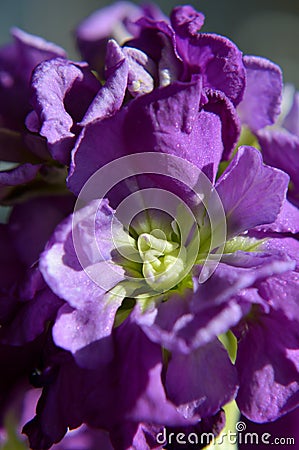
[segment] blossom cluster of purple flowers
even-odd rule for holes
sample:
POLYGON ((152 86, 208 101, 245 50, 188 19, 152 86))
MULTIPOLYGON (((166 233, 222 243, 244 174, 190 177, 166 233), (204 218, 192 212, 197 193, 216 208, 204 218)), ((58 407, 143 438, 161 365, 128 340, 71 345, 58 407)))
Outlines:
MULTIPOLYGON (((190 447, 181 445, 167 447, 156 439, 161 432, 219 435, 225 424, 224 406, 234 399, 245 419, 258 424, 273 422, 298 408, 299 398, 299 94, 290 86, 283 86, 281 68, 264 58, 244 55, 232 41, 220 35, 201 32, 205 17, 190 5, 175 7, 168 18, 154 5, 141 7, 121 1, 96 12, 80 24, 75 35, 84 62, 70 61, 62 48, 18 29, 12 29, 13 42, 0 50, 0 160, 8 165, 0 172, 0 204, 9 208, 8 220, 1 224, 0 284, 0 444, 9 420, 17 423, 27 436, 31 449, 137 450, 190 447), (177 215, 170 216, 168 208, 145 207, 125 225, 116 214, 121 203, 133 195, 146 191, 177 199, 177 215), (82 193, 94 175, 100 186, 104 181, 102 169, 116 162, 118 182, 99 199, 96 192, 80 203, 82 193), (124 176, 126 162, 142 158, 141 170, 124 176), (148 157, 155 161, 165 161, 165 167, 148 170, 148 157), (212 219, 215 194, 223 212, 212 219), (224 223, 225 229, 221 242, 212 240, 224 223), (200 173, 211 188, 202 189, 200 173), (202 197, 193 193, 199 189, 204 190, 202 197)), ((202 449, 209 441, 195 446, 202 449)))

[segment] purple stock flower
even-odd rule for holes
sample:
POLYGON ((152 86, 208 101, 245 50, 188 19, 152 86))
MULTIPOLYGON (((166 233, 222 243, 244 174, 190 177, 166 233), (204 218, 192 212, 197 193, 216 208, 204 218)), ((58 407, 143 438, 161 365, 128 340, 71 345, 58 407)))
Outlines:
MULTIPOLYGON (((128 110, 140 107, 147 109, 145 104, 164 99, 165 95, 174 97, 178 88, 188 90, 188 86, 198 83, 198 91, 189 93, 197 96, 193 99, 195 111, 187 113, 183 131, 189 135, 198 121, 201 128, 213 127, 220 128, 223 144, 222 157, 228 159, 239 136, 239 121, 234 107, 242 98, 245 82, 245 71, 241 53, 233 43, 218 35, 197 34, 193 31, 203 22, 203 16, 190 7, 184 7, 175 11, 172 18, 174 29, 159 13, 146 9, 146 15, 134 23, 134 38, 121 48, 113 39, 106 45, 105 84, 101 85, 88 68, 73 62, 59 59, 46 62, 37 67, 33 75, 31 100, 34 110, 27 118, 26 124, 30 130, 39 133, 47 139, 49 150, 53 157, 63 163, 69 163, 69 153, 72 147, 77 148, 84 135, 86 127, 93 122, 102 123, 103 127, 119 128, 119 120, 128 105, 128 110), (206 117, 202 117, 197 121, 195 117, 196 109, 210 114, 206 117), (154 44, 154 49, 161 49, 157 56, 150 51, 154 44), (145 98, 139 103, 131 99, 140 96, 145 98), (212 122, 218 120, 215 116, 219 117, 221 123, 216 126, 212 122), (173 90, 162 90, 170 84, 173 90)), ((103 11, 89 19, 79 29, 83 34, 88 32, 95 33, 92 29, 99 26, 99 34, 104 33, 99 24, 107 13, 103 11)), ((122 12, 120 17, 116 11, 112 19, 118 21, 129 5, 120 3, 108 8, 122 12)), ((142 129, 148 125, 142 124, 139 128, 140 134, 147 131, 142 129)), ((112 134, 119 134, 119 130, 114 129, 112 134)), ((93 171, 101 166, 93 165, 93 171)), ((168 126, 161 122, 160 127, 168 126)), ((212 146, 212 139, 207 145, 212 146)))
MULTIPOLYGON (((44 390, 35 418, 25 428, 34 448, 47 447, 63 437, 67 427, 77 427, 83 422, 109 431, 113 435, 116 425, 128 421, 136 424, 143 422, 173 427, 188 426, 216 414, 224 404, 236 396, 240 377, 240 389, 237 399, 243 413, 257 420, 254 409, 257 402, 263 420, 273 420, 298 404, 298 382, 295 378, 296 370, 288 372, 290 387, 286 387, 278 378, 267 378, 269 391, 275 388, 279 404, 273 404, 270 414, 266 403, 259 403, 259 392, 254 390, 252 395, 244 395, 243 390, 249 387, 259 372, 259 364, 264 364, 257 351, 252 361, 247 357, 245 366, 242 357, 247 340, 242 338, 235 368, 217 337, 233 327, 242 327, 242 320, 257 327, 255 311, 261 308, 266 322, 271 320, 269 297, 261 294, 263 283, 270 284, 282 278, 293 290, 297 280, 292 274, 296 264, 292 250, 295 240, 288 238, 291 250, 285 252, 278 246, 265 245, 263 240, 247 237, 243 233, 275 222, 285 199, 288 177, 283 172, 263 165, 259 151, 244 146, 215 185, 227 216, 227 240, 220 263, 210 278, 203 284, 197 283, 209 238, 209 225, 202 221, 199 254, 190 272, 184 269, 193 246, 175 233, 175 227, 167 222, 167 218, 153 216, 149 225, 144 218, 139 218, 129 235, 118 221, 112 235, 114 212, 105 201, 91 203, 75 213, 58 227, 41 258, 40 268, 46 281, 53 291, 66 301, 59 312, 53 328, 54 344, 72 353, 74 359, 59 365, 57 379, 44 390), (53 396, 60 397, 64 379, 71 383, 65 372, 73 373, 71 395, 64 401, 72 414, 66 415, 53 411, 53 396), (165 235, 160 266, 151 261, 152 250, 161 255, 161 239, 157 233, 158 224, 165 235), (74 233, 79 235, 82 248, 79 252, 73 240, 74 233), (133 380, 125 389, 120 382, 116 389, 115 380, 133 380), (153 243, 148 247, 149 233, 155 230, 153 243), (221 371, 222 375, 215 388, 214 378, 221 371), (242 385, 243 369, 246 377, 252 377, 242 385), (181 255, 175 250, 181 244, 184 251, 181 255), (166 360, 162 358, 161 346, 166 352, 166 360), (124 257, 119 257, 122 248, 126 248, 124 257), (82 388, 74 395, 78 382, 82 388), (124 350, 127 338, 132 343, 124 350), (49 429, 48 418, 55 421, 49 429), (161 378, 162 363, 166 376, 161 378), (245 396, 250 408, 242 403, 245 396), (95 250, 95 241, 102 258, 95 250), (171 267, 175 258, 177 269, 171 267), (79 410, 73 406, 82 402, 79 410), (133 263, 127 262, 133 254, 133 263)), ((278 371, 275 355, 290 343, 287 337, 275 346, 266 366, 278 371)), ((271 327, 265 330, 265 339, 273 340, 271 327)), ((274 315, 283 322, 283 315, 278 307, 274 315)), ((248 338, 249 346, 255 341, 248 338)), ((63 408, 58 401, 56 408, 63 408)), ((295 335, 292 328, 289 336, 295 335)))

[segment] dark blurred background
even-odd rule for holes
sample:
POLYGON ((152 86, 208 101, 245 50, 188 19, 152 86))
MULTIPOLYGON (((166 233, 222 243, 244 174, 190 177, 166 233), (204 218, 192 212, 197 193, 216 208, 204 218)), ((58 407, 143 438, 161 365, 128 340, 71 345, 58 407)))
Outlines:
MULTIPOLYGON (((225 35, 233 39, 244 53, 265 56, 282 66, 284 73, 285 81, 292 82, 299 88, 299 0, 203 0, 189 2, 197 9, 206 14, 206 23, 203 31, 214 32, 225 35)), ((0 43, 2 44, 9 41, 9 27, 16 25, 31 33, 40 35, 66 48, 73 59, 77 56, 72 39, 72 31, 79 22, 93 11, 112 2, 97 0, 0 0, 0 43)), ((170 11, 172 7, 180 3, 170 0, 164 0, 157 3, 166 14, 170 11)))

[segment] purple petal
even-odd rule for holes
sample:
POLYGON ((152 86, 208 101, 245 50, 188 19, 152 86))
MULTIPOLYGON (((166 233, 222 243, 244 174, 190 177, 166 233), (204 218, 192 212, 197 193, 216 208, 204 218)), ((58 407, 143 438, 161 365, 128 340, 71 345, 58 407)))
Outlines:
POLYGON ((188 354, 195 349, 212 341, 219 335, 226 332, 239 322, 241 318, 249 312, 251 304, 260 302, 255 293, 244 289, 255 285, 258 280, 262 280, 270 276, 294 269, 295 262, 285 255, 281 254, 264 254, 236 252, 236 254, 224 255, 228 264, 220 263, 211 277, 204 283, 198 285, 196 292, 190 292, 184 299, 180 296, 172 296, 169 300, 140 314, 136 308, 136 319, 143 330, 150 339, 171 351, 188 354))
POLYGON ((137 49, 129 47, 125 47, 123 51, 127 59, 129 68, 128 79, 128 89, 132 96, 134 97, 145 94, 151 92, 154 88, 154 80, 153 76, 156 75, 156 68, 154 62, 143 52, 137 49))
MULTIPOLYGON (((223 303, 222 305, 218 305, 214 302, 205 308, 203 306, 197 315, 192 310, 192 299, 185 300, 179 297, 172 297, 168 302, 160 304, 157 309, 150 310, 141 314, 137 319, 139 324, 148 337, 153 341, 158 343, 170 351, 179 352, 184 354, 188 354, 199 347, 204 345, 214 340, 219 334, 227 332, 232 326, 238 323, 246 311, 235 301, 223 303)), ((196 301, 200 303, 200 298, 196 297, 196 301)))
POLYGON ((208 103, 204 105, 204 110, 211 112, 219 116, 221 120, 222 128, 222 138, 224 149, 222 159, 229 159, 234 148, 239 138, 240 134, 241 127, 239 119, 235 109, 233 105, 230 101, 224 94, 219 91, 209 89, 205 89, 205 94, 208 100, 208 103))
POLYGON ((158 151, 179 156, 189 161, 201 169, 212 165, 214 174, 216 173, 219 161, 223 150, 220 119, 216 115, 203 111, 198 113, 200 97, 200 85, 196 82, 193 83, 174 83, 164 88, 156 89, 148 95, 139 97, 129 106, 124 125, 124 137, 129 152, 152 151, 158 151))
POLYGON ((238 107, 238 111, 240 115, 242 122, 249 126, 252 131, 256 131, 274 123, 280 112, 282 84, 282 75, 281 70, 277 65, 266 59, 253 56, 245 56, 243 59, 246 70, 247 79, 246 82, 246 87, 243 100, 238 107))
POLYGON ((274 311, 270 314, 249 322, 243 337, 239 343, 236 364, 240 379, 240 387, 237 399, 238 406, 243 414, 251 420, 260 423, 274 420, 293 409, 299 404, 299 387, 298 380, 299 358, 298 347, 299 343, 298 322, 288 320, 280 311, 274 311))
POLYGON ((103 119, 112 115, 119 110, 123 102, 127 86, 128 72, 128 63, 122 50, 115 41, 109 41, 107 45, 107 50, 106 67, 110 74, 104 86, 99 91, 89 107, 80 124, 81 126, 85 126, 89 123, 97 119, 103 119))
POLYGON ((281 210, 276 219, 272 224, 257 227, 258 230, 265 231, 270 231, 282 233, 299 233, 299 209, 289 202, 290 201, 285 200, 281 209, 281 210))
POLYGON ((292 271, 287 272, 287 273, 267 278, 269 279, 264 280, 258 284, 258 291, 260 296, 267 301, 268 304, 275 310, 282 313, 291 321, 297 321, 299 324, 299 277, 298 272, 292 271))
POLYGON ((263 165, 261 154, 258 150, 250 147, 241 147, 228 168, 217 182, 217 191, 221 199, 226 214, 228 231, 228 236, 233 236, 259 225, 271 223, 275 221, 279 213, 283 203, 288 183, 288 176, 279 170, 263 165))
POLYGON ((55 197, 51 197, 35 198, 19 204, 15 205, 9 220, 9 227, 11 235, 13 239, 15 248, 17 249, 20 261, 28 267, 37 262, 40 254, 44 248, 47 242, 58 223, 62 221, 66 215, 70 213, 73 207, 74 199, 70 196, 63 196, 55 197), (30 221, 27 220, 30 216, 30 221))
POLYGON ((266 252, 277 253, 288 255, 292 260, 296 262, 296 270, 299 271, 299 241, 291 237, 284 237, 279 235, 275 238, 268 238, 261 246, 261 250, 266 252))
POLYGON ((50 321, 54 320, 57 312, 62 303, 62 301, 47 287, 38 292, 34 299, 24 303, 9 325, 0 331, 5 331, 5 334, 0 336, 1 343, 9 345, 18 346, 24 345, 25 343, 33 341, 44 332, 47 324, 50 321))
POLYGON ((157 443, 156 437, 161 430, 161 426, 154 425, 142 423, 138 424, 133 422, 126 422, 118 425, 110 432, 111 440, 112 441, 114 450, 130 450, 134 449, 151 450, 151 449, 162 450, 162 446, 157 443))
POLYGON ((0 115, 2 124, 13 129, 24 129, 24 120, 30 109, 29 98, 29 84, 31 75, 34 68, 40 63, 45 60, 58 57, 66 57, 65 51, 61 48, 36 36, 31 35, 17 28, 12 28, 12 34, 14 43, 0 49, 0 84, 1 88, 0 101, 0 115))
POLYGON ((125 155, 125 147, 123 139, 123 130, 124 116, 126 112, 123 108, 120 112, 105 120, 89 124, 82 131, 72 152, 72 159, 67 184, 68 188, 77 195, 91 175, 97 170, 106 164, 115 159, 125 155))
POLYGON ((167 400, 161 378, 162 364, 162 356, 160 347, 149 340, 140 328, 132 322, 127 321, 119 328, 117 334, 118 350, 118 376, 121 381, 119 395, 120 405, 127 410, 126 414, 127 420, 152 423, 164 425, 185 425, 192 423, 179 414, 173 404, 167 400), (127 389, 127 380, 130 380, 130 390, 127 389))
POLYGON ((0 186, 16 186, 32 181, 36 176, 42 165, 33 165, 29 163, 25 163, 13 169, 5 171, 0 171, 0 186))
POLYGON ((203 25, 205 17, 202 13, 196 11, 192 6, 188 5, 183 5, 185 6, 180 6, 176 7, 172 10, 170 18, 171 18, 171 23, 176 33, 181 37, 185 38, 196 35, 203 25))
POLYGON ((29 114, 26 124, 30 131, 38 132, 43 136, 47 138, 49 149, 54 159, 64 164, 69 163, 69 153, 72 146, 75 134, 73 128, 82 118, 87 108, 96 94, 100 87, 100 84, 88 69, 85 64, 73 63, 69 61, 58 58, 40 64, 35 70, 32 79, 32 91, 31 100, 36 113, 29 114))
POLYGON ((197 83, 175 83, 165 88, 155 89, 152 93, 138 97, 129 104, 127 108, 122 110, 109 119, 89 125, 82 131, 72 155, 72 163, 68 180, 68 187, 77 194, 90 176, 98 169, 107 163, 126 154, 154 151, 175 155, 186 159, 201 169, 207 171, 210 178, 215 178, 223 149, 220 118, 216 115, 205 111, 198 112, 199 105, 200 87, 197 83))
POLYGON ((298 137, 299 137, 299 92, 295 92, 292 105, 288 113, 283 122, 283 127, 292 134, 298 137))
MULTIPOLYGON (((190 301, 189 308, 189 313, 177 318, 172 330, 173 340, 172 349, 176 346, 181 352, 187 353, 215 339, 218 335, 226 332, 233 326, 239 322, 241 318, 249 312, 251 303, 263 303, 257 295, 255 289, 245 289, 255 287, 257 282, 275 274, 280 274, 294 269, 295 262, 285 255, 253 254, 238 252, 234 254, 224 256, 228 264, 220 263, 211 277, 204 284, 199 284, 197 289, 190 301)), ((162 329, 164 324, 160 318, 162 329)))
POLYGON ((296 136, 284 130, 260 130, 258 133, 258 139, 262 150, 265 163, 278 168, 288 173, 291 179, 291 185, 288 194, 290 200, 297 205, 299 205, 299 161, 298 157, 299 151, 299 137, 296 136))
POLYGON ((101 202, 101 207, 97 201, 87 206, 76 212, 75 216, 71 216, 58 226, 47 247, 40 259, 40 265, 41 271, 47 283, 56 294, 67 301, 73 308, 84 309, 86 302, 97 302, 100 297, 123 279, 123 271, 120 267, 110 264, 111 252, 114 247, 111 231, 111 223, 113 216, 113 211, 106 202, 101 202), (77 237, 77 245, 75 250, 73 239, 74 232, 77 237), (73 217, 76 222, 72 223, 73 217), (79 262, 78 255, 81 257, 79 262))
POLYGON ((53 43, 49 42, 38 36, 31 35, 18 28, 12 28, 12 36, 14 37, 16 49, 21 60, 17 61, 22 67, 23 74, 27 74, 28 82, 31 75, 32 71, 40 62, 54 58, 59 57, 66 57, 66 53, 64 49, 53 43))
POLYGON ((160 17, 152 18, 143 16, 134 24, 136 28, 137 32, 135 32, 136 38, 129 41, 128 43, 131 47, 135 47, 147 53, 157 64, 161 57, 161 51, 165 44, 167 38, 171 47, 179 61, 181 60, 176 51, 176 47, 175 34, 173 29, 170 25, 165 17, 160 17))
POLYGON ((190 73, 201 74, 203 81, 203 86, 210 89, 222 91, 231 101, 236 106, 242 99, 245 86, 245 70, 242 59, 242 53, 231 41, 224 37, 214 34, 199 33, 188 40, 188 45, 184 42, 177 41, 179 53, 185 62, 186 68, 190 73))
POLYGON ((53 330, 53 338, 56 345, 70 351, 74 356, 78 364, 82 367, 94 368, 102 361, 107 362, 112 357, 113 353, 112 341, 108 339, 111 335, 116 313, 124 298, 119 296, 111 298, 109 293, 100 297, 94 302, 85 302, 83 310, 73 310, 67 305, 62 306, 54 325, 53 330), (92 346, 90 344, 97 344, 92 346))
POLYGON ((231 254, 223 255, 222 262, 218 264, 217 269, 205 283, 199 284, 193 302, 193 309, 198 312, 204 305, 208 305, 212 301, 219 304, 230 297, 234 296, 239 290, 249 287, 259 280, 275 274, 279 274, 295 268, 295 262, 287 254, 270 252, 265 253, 263 252, 257 253, 251 252, 247 253, 239 251, 231 254), (202 299, 203 304, 198 301, 198 297, 202 299))
POLYGON ((172 353, 171 359, 168 365, 166 376, 166 388, 168 397, 176 404, 179 410, 188 411, 188 417, 207 417, 217 413, 221 407, 234 398, 238 388, 236 371, 226 351, 220 342, 216 340, 205 346, 201 347, 187 355, 176 353, 172 353), (219 377, 215 386, 215 376, 219 377))

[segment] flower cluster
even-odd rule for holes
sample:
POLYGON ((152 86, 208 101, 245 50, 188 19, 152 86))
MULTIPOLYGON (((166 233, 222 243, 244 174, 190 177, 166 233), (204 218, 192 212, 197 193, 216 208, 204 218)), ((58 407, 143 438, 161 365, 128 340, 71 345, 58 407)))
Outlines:
MULTIPOLYGON (((70 61, 62 48, 17 29, 12 30, 13 43, 0 50, 0 159, 8 165, 0 173, 0 204, 10 207, 8 219, 1 225, 0 318, 0 352, 2 364, 0 379, 0 441, 13 422, 19 422, 33 450, 78 448, 95 449, 140 450, 166 448, 156 436, 166 433, 218 436, 225 424, 224 406, 234 399, 246 420, 258 423, 272 422, 296 409, 299 403, 299 176, 299 94, 290 86, 283 87, 281 68, 264 58, 243 55, 234 43, 221 35, 201 32, 205 17, 190 5, 175 7, 168 18, 154 5, 141 7, 123 1, 95 12, 79 25, 75 34, 84 62, 70 61)), ((203 448, 208 442, 202 442, 195 448, 203 448)))

